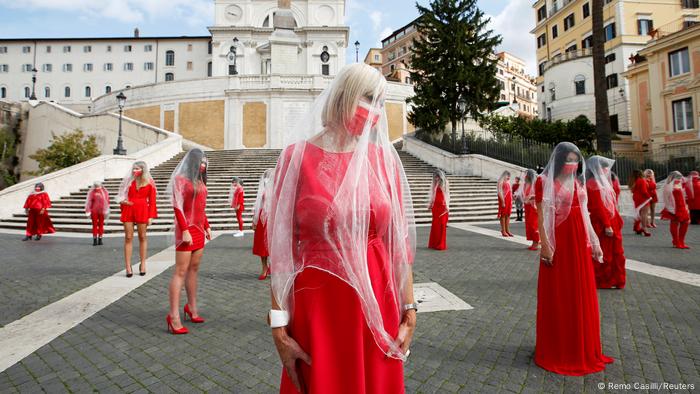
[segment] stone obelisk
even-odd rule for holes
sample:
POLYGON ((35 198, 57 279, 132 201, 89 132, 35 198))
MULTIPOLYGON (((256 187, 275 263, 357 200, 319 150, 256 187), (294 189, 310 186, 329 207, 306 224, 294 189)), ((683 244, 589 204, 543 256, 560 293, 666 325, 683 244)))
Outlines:
POLYGON ((272 71, 273 74, 301 74, 305 73, 300 56, 300 45, 301 41, 294 31, 295 25, 295 20, 291 8, 291 0, 278 0, 278 8, 274 15, 273 21, 274 31, 270 38, 271 49, 272 71))

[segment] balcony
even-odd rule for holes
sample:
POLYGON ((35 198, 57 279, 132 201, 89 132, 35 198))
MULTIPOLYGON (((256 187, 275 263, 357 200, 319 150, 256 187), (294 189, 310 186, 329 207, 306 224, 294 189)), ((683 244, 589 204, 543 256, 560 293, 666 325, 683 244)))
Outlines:
POLYGON ((548 13, 548 17, 550 18, 567 6, 569 4, 575 1, 576 0, 562 0, 560 5, 559 6, 559 2, 555 2, 553 7, 549 9, 548 13))
POLYGON ((578 50, 566 52, 563 54, 558 55, 554 57, 550 60, 545 63, 544 70, 545 71, 552 67, 556 65, 564 62, 592 56, 592 48, 586 48, 578 50))
POLYGON ((700 24, 698 21, 692 20, 680 19, 652 30, 649 34, 653 39, 658 39, 680 32, 691 28, 700 24))

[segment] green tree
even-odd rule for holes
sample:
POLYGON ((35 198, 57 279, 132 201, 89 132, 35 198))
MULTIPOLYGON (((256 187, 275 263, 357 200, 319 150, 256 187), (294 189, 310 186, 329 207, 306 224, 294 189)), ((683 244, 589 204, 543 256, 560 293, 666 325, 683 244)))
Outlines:
POLYGON ((495 115, 491 115, 482 120, 481 125, 483 128, 493 133, 496 139, 505 140, 514 137, 519 137, 538 142, 550 144, 556 144, 560 142, 567 141, 574 143, 583 151, 588 152, 595 152, 595 147, 593 143, 596 136, 596 130, 594 125, 590 122, 586 116, 581 115, 574 119, 569 121, 560 121, 550 122, 539 119, 528 119, 521 117, 506 117, 495 115))
POLYGON ((18 140, 17 136, 9 127, 1 127, 0 132, 0 189, 10 186, 18 182, 18 178, 15 172, 15 166, 17 162, 16 153, 16 147, 18 140))
POLYGON ((479 120, 484 111, 492 110, 500 92, 500 86, 496 77, 498 60, 494 53, 495 47, 501 43, 501 37, 486 28, 489 21, 478 8, 475 0, 432 0, 427 8, 416 3, 420 16, 415 24, 420 36, 412 42, 414 47, 411 63, 411 77, 415 84, 415 96, 409 100, 414 105, 408 119, 420 129, 428 130, 432 133, 442 131, 447 123, 451 124, 453 137, 456 136, 457 122, 468 114, 479 120), (464 108, 460 107, 460 102, 464 102, 464 108))
POLYGON ((52 134, 51 144, 46 149, 40 149, 29 157, 39 163, 39 170, 34 172, 30 172, 31 175, 42 175, 75 165, 100 155, 95 136, 85 136, 82 130, 77 129, 72 132, 58 136, 52 134))

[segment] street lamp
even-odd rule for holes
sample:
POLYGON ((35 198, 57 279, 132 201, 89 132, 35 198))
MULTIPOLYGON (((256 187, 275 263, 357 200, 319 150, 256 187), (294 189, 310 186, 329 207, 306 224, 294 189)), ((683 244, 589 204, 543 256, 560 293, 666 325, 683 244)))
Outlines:
POLYGON ((459 108, 462 115, 461 118, 462 131, 462 135, 461 140, 462 138, 461 154, 469 154, 468 142, 466 136, 464 123, 464 119, 466 112, 467 103, 465 99, 461 99, 458 103, 459 108))
POLYGON ((34 66, 32 70, 32 89, 31 93, 30 100, 37 100, 37 98, 35 94, 35 88, 37 77, 36 78, 37 72, 37 70, 34 66))
POLYGON ((127 98, 122 91, 117 95, 117 99, 119 110, 119 123, 118 134, 117 147, 113 150, 113 154, 118 155, 126 155, 126 150, 123 146, 122 129, 122 118, 123 110, 127 98))
POLYGON ((361 42, 357 41, 353 44, 355 45, 356 53, 356 63, 360 62, 359 61, 359 51, 360 43, 361 42))

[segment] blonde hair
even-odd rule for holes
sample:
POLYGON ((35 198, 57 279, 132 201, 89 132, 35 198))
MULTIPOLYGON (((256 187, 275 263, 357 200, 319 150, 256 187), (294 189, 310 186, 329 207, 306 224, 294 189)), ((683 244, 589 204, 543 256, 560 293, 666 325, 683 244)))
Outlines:
POLYGON ((379 95, 383 95, 386 89, 386 80, 377 70, 364 63, 356 63, 342 68, 337 75, 329 92, 329 95, 322 111, 322 123, 324 127, 344 127, 352 117, 360 97, 367 96, 370 101, 378 101, 379 95))
POLYGON ((151 182, 152 180, 148 166, 144 161, 137 161, 132 165, 132 169, 134 167, 138 167, 142 169, 142 173, 141 178, 137 185, 140 188, 145 186, 151 182))

